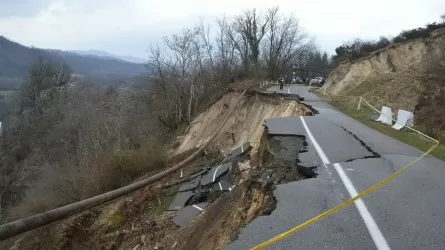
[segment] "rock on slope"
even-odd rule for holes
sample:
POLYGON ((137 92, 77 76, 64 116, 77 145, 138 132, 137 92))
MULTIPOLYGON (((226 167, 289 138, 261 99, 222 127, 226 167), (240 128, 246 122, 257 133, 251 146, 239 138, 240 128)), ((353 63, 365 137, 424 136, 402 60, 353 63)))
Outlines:
POLYGON ((350 62, 345 62, 341 64, 331 72, 322 90, 329 94, 340 95, 363 95, 379 108, 383 104, 388 105, 395 109, 403 109, 415 112, 416 120, 432 130, 436 123, 442 126, 440 130, 445 130, 445 82, 445 29, 441 28, 432 32, 428 38, 420 38, 389 46, 385 48, 374 52, 369 56, 350 62))

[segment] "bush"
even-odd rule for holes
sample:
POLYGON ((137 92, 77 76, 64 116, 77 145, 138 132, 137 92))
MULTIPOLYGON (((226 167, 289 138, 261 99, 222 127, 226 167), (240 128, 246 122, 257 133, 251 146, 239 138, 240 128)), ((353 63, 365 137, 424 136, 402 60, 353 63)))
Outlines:
POLYGON ((166 165, 161 143, 169 138, 153 117, 154 109, 149 101, 145 92, 129 88, 112 88, 107 89, 87 83, 78 84, 61 87, 50 87, 51 99, 44 94, 28 95, 30 101, 26 103, 35 105, 22 105, 23 98, 17 98, 16 102, 10 104, 11 108, 3 110, 5 106, 0 106, 0 117, 6 114, 3 125, 3 133, 0 142, 0 176, 5 176, 0 181, 0 189, 3 193, 0 212, 6 219, 26 216, 64 205, 103 193, 126 185, 144 173, 152 172, 166 165), (38 198, 40 204, 34 204, 38 198))
MULTIPOLYGON (((335 49, 336 53, 332 58, 333 59, 332 63, 334 67, 339 64, 339 62, 346 60, 352 60, 364 57, 369 55, 373 52, 380 49, 384 48, 391 44, 391 41, 387 38, 382 36, 379 40, 375 41, 370 40, 366 41, 360 39, 356 39, 353 41, 345 43, 335 49)), ((424 38, 428 37, 430 33, 434 30, 445 27, 445 22, 443 23, 432 23, 428 24, 424 27, 420 27, 415 29, 403 31, 397 36, 392 39, 392 43, 398 43, 418 38, 424 38)))
POLYGON ((397 36, 393 39, 393 42, 396 43, 402 42, 414 39, 420 38, 424 38, 428 37, 430 33, 434 30, 445 27, 445 23, 431 23, 424 26, 426 27, 421 27, 414 29, 403 31, 397 36))
POLYGON ((152 172, 165 167, 166 163, 166 159, 163 149, 157 145, 152 145, 150 146, 146 146, 140 149, 134 150, 136 149, 121 150, 114 153, 111 157, 109 164, 109 174, 113 176, 112 178, 105 180, 105 182, 112 181, 109 185, 114 187, 127 184, 144 173, 152 172))

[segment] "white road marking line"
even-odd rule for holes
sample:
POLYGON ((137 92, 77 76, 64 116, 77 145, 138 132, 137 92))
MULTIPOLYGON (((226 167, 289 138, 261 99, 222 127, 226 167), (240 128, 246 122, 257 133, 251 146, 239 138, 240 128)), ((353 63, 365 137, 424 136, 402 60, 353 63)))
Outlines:
POLYGON ((241 153, 243 153, 244 149, 242 144, 241 147, 241 153))
POLYGON ((200 208, 200 207, 196 205, 192 205, 192 206, 201 211, 203 211, 203 208, 200 208))
MULTIPOLYGON (((389 250, 390 248, 387 242, 373 218, 369 211, 362 200, 363 199, 359 199, 354 202, 375 244, 378 249, 382 249, 389 250)), ((357 196, 357 191, 339 163, 334 163, 333 165, 341 179, 351 197, 357 196)), ((313 144, 316 150, 324 164, 330 164, 329 160, 316 140, 310 131, 303 117, 301 115, 300 118, 309 138, 313 144)))
POLYGON ((300 118, 302 122, 303 126, 305 129, 308 135, 308 136, 313 144, 321 159, 324 164, 330 164, 330 162, 326 155, 324 153, 317 141, 315 139, 307 126, 307 125, 303 117, 304 116, 300 116, 300 118))
POLYGON ((218 170, 222 165, 219 165, 214 172, 213 177, 213 181, 211 182, 215 182, 216 176, 216 174, 218 170))
MULTIPOLYGON (((378 249, 390 249, 385 239, 380 230, 369 211, 365 205, 362 199, 355 200, 355 204, 369 231, 378 249)), ((358 195, 357 191, 339 163, 334 163, 333 165, 343 182, 351 197, 354 197, 358 195)))
POLYGON ((183 169, 181 169, 180 176, 180 178, 183 178, 183 169))
POLYGON ((292 86, 289 86, 288 89, 288 94, 292 94, 290 92, 290 87, 292 86))
POLYGON ((219 182, 219 186, 221 191, 223 190, 221 183, 222 182, 219 182))

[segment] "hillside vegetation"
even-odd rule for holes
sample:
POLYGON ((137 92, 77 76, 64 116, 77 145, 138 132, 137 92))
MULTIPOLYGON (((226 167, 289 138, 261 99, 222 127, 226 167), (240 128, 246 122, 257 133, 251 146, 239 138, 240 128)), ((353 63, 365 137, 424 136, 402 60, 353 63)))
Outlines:
POLYGON ((415 124, 431 135, 444 139, 445 122, 445 27, 432 31, 427 37, 423 36, 388 46, 375 51, 364 57, 351 61, 345 61, 332 70, 323 89, 330 94, 353 95, 363 95, 379 108, 383 105, 388 105, 395 110, 402 109, 415 112, 415 124))
POLYGON ((431 32, 437 29, 445 28, 445 14, 441 17, 444 21, 440 23, 435 22, 425 25, 425 27, 421 27, 409 30, 405 30, 395 37, 389 38, 382 36, 377 40, 363 40, 359 38, 349 42, 347 42, 339 46, 335 50, 336 54, 332 58, 332 62, 331 67, 336 67, 340 63, 344 61, 352 61, 364 57, 368 56, 377 50, 382 49, 390 45, 393 45, 404 42, 419 38, 425 38, 429 37, 431 32))

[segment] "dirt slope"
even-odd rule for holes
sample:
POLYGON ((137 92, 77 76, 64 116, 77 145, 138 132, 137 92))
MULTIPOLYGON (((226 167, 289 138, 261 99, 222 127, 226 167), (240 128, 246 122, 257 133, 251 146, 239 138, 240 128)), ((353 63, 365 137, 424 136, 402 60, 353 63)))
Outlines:
MULTIPOLYGON (((262 95, 254 91, 250 91, 244 96, 239 105, 213 143, 209 146, 209 150, 219 150, 226 151, 233 147, 241 145, 243 142, 250 141, 254 147, 258 144, 263 131, 263 123, 264 119, 272 117, 282 117, 302 114, 306 115, 312 112, 308 109, 295 101, 275 99, 267 96, 262 95), (235 136, 235 144, 232 140, 232 131, 235 136)), ((176 150, 176 154, 198 147, 208 140, 214 131, 220 126, 220 122, 223 118, 228 108, 234 104, 239 95, 238 91, 229 91, 217 102, 194 119, 184 136, 180 137, 177 142, 181 145, 176 150)))
POLYGON ((330 73, 326 83, 321 90, 329 94, 346 95, 363 95, 379 108, 383 104, 388 105, 395 109, 402 109, 414 111, 416 120, 419 121, 418 125, 428 127, 431 133, 441 133, 433 129, 438 123, 441 131, 445 131, 445 98, 443 94, 445 83, 445 29, 439 29, 432 32, 428 38, 421 38, 390 46, 375 52, 370 56, 341 64, 330 73))

